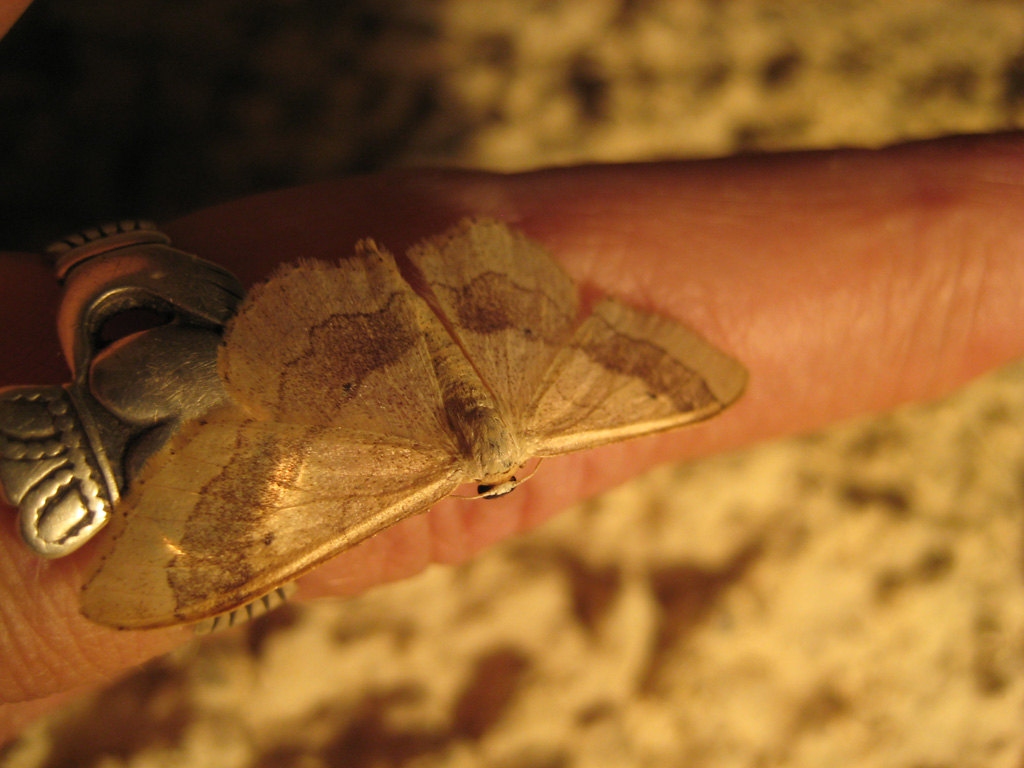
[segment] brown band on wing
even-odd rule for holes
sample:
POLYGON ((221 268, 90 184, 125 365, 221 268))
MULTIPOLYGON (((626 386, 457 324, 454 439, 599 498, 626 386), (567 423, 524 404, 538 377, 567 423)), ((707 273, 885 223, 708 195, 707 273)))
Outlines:
POLYGON ((332 314, 307 330, 308 346, 292 359, 281 375, 278 390, 278 401, 284 403, 292 402, 294 398, 326 398, 336 402, 344 402, 355 396, 363 380, 371 373, 385 368, 399 360, 420 341, 421 333, 404 304, 409 294, 393 292, 380 309, 370 312, 332 314))
MULTIPOLYGON (((506 276, 492 272, 484 272, 458 288, 443 284, 436 284, 431 287, 436 293, 440 289, 451 293, 451 305, 454 309, 456 327, 483 334, 495 333, 512 328, 531 338, 540 332, 534 325, 539 313, 533 300, 514 301, 509 295, 521 294, 525 297, 540 296, 550 315, 565 315, 564 307, 554 298, 533 287, 518 286, 506 276)), ((565 332, 560 330, 558 338, 551 336, 550 340, 561 343, 565 332)), ((571 325, 576 317, 569 317, 566 323, 571 325)))
POLYGON ((196 505, 190 517, 219 520, 217 526, 185 524, 185 533, 178 545, 182 554, 175 556, 168 566, 167 578, 180 612, 181 608, 203 602, 210 595, 232 594, 243 595, 255 576, 253 548, 261 543, 268 547, 274 540, 274 531, 261 520, 261 510, 276 508, 281 494, 292 488, 304 464, 308 442, 281 438, 270 433, 239 430, 236 442, 236 455, 244 455, 248 460, 230 463, 216 476, 199 489, 196 505))
POLYGON ((602 317, 593 317, 608 326, 609 332, 598 341, 587 345, 581 349, 587 356, 609 371, 644 381, 652 397, 659 395, 668 397, 680 413, 696 411, 718 402, 699 373, 680 362, 662 348, 645 339, 628 336, 614 328, 602 317))

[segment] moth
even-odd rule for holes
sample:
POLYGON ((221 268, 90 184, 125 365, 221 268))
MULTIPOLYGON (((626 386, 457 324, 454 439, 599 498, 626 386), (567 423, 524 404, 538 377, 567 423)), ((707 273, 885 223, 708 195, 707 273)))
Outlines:
POLYGON ((101 534, 97 562, 82 591, 82 611, 92 621, 119 628, 147 628, 201 621, 266 597, 323 561, 440 500, 465 482, 477 483, 485 496, 512 491, 518 470, 530 459, 573 452, 682 426, 715 415, 739 397, 748 379, 743 366, 677 322, 604 297, 582 318, 577 287, 543 247, 494 220, 466 220, 451 231, 413 247, 402 262, 369 240, 335 264, 308 261, 285 267, 250 292, 227 327, 217 362, 229 402, 191 421, 147 463, 101 534))

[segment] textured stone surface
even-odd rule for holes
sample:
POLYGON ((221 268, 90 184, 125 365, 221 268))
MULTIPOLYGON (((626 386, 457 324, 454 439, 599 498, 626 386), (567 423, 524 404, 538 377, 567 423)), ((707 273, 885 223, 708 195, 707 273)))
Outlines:
MULTIPOLYGON (((158 662, 31 730, 3 759, 4 766, 552 766, 899 766, 1015 768, 1024 761, 1024 587, 1021 568, 1024 446, 1024 368, 1017 366, 981 381, 950 400, 696 464, 662 469, 456 569, 440 568, 353 600, 286 608, 241 633, 211 639, 158 662)), ((259 188, 418 159, 516 169, 558 162, 725 154, 739 149, 878 144, 913 137, 1010 127, 1024 116, 1024 13, 1015 2, 904 4, 605 2, 601 0, 353 3, 332 14, 332 4, 251 3, 137 4, 116 13, 111 3, 50 3, 46 17, 74 41, 72 54, 92 63, 67 92, 73 102, 107 90, 112 109, 139 103, 180 116, 181 142, 146 144, 136 185, 153 214, 259 188), (197 171, 186 157, 202 158, 209 185, 185 183, 197 171), (209 69, 188 63, 200 54, 212 58, 209 69), (112 41, 109 61, 96 52, 112 41)), ((88 162, 111 169, 125 150, 116 136, 88 162)), ((102 182, 95 194, 107 216, 126 212, 102 182)), ((84 110, 68 122, 96 130, 104 116, 84 110)), ((149 136, 130 114, 123 130, 149 136)))

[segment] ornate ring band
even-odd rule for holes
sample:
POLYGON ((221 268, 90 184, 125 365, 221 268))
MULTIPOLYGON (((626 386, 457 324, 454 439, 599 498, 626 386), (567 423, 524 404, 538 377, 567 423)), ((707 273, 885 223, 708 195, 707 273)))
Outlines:
POLYGON ((124 221, 72 234, 47 248, 64 289, 58 315, 58 335, 73 381, 62 386, 11 387, 0 390, 0 485, 8 503, 19 508, 19 530, 27 545, 44 558, 62 557, 78 549, 105 525, 115 504, 143 463, 168 440, 183 421, 207 411, 226 397, 216 372, 217 349, 225 325, 245 293, 235 276, 217 265, 171 247, 169 238, 148 222, 124 221))

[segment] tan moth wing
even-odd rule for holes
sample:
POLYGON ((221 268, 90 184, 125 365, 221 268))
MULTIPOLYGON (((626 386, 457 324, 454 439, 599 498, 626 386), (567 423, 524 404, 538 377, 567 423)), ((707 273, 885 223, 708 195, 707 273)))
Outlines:
POLYGON ((577 324, 578 302, 575 284, 541 245, 493 220, 467 220, 446 234, 420 243, 409 251, 409 258, 425 277, 450 330, 485 385, 491 391, 514 430, 522 430, 524 412, 558 354, 571 337, 577 324))
POLYGON ((355 254, 336 263, 306 262, 280 270, 266 282, 254 287, 228 328, 220 359, 221 376, 232 398, 257 418, 295 424, 344 426, 351 429, 389 435, 400 435, 430 443, 452 445, 433 361, 441 353, 437 346, 447 344, 451 353, 458 353, 439 321, 401 277, 392 256, 370 242, 361 243, 355 254))
POLYGON ((609 298, 598 303, 550 368, 531 405, 523 442, 534 456, 557 455, 675 428, 713 416, 740 397, 747 383, 746 368, 674 320, 637 310, 609 298))
POLYGON ((125 627, 156 626, 200 619, 240 606, 304 572, 311 566, 415 512, 421 511, 461 482, 461 457, 446 417, 435 362, 448 360, 447 375, 469 368, 434 314, 401 278, 391 256, 368 243, 336 265, 309 263, 284 269, 251 292, 230 325, 220 352, 221 378, 235 405, 192 424, 153 458, 115 513, 116 520, 105 534, 106 550, 84 589, 83 610, 100 623, 125 627))
POLYGON ((493 392, 520 439, 527 456, 555 455, 674 428, 712 416, 740 396, 748 378, 744 367, 674 320, 636 310, 611 299, 602 300, 582 323, 578 322, 577 287, 543 247, 497 222, 471 219, 450 232, 414 247, 408 254, 428 282, 442 314, 483 382, 493 392))
POLYGON ((90 620, 121 628, 154 627, 195 621, 221 614, 259 597, 372 534, 426 508, 447 494, 461 481, 453 455, 440 448, 427 449, 409 439, 354 432, 346 429, 255 421, 231 405, 190 424, 149 463, 124 504, 118 507, 102 540, 99 564, 83 590, 82 611, 90 620))

